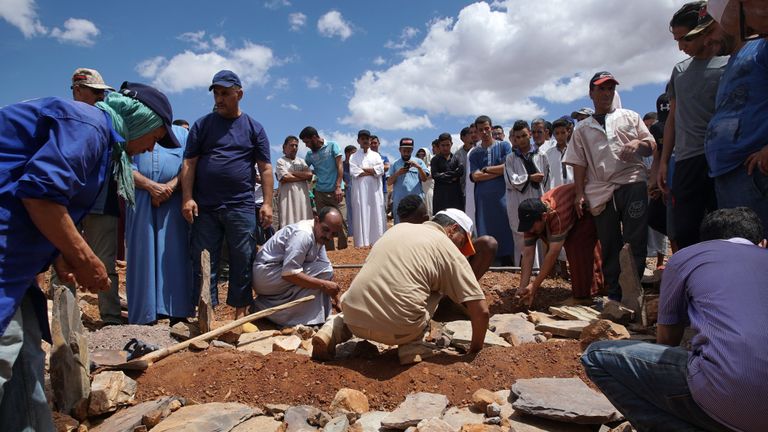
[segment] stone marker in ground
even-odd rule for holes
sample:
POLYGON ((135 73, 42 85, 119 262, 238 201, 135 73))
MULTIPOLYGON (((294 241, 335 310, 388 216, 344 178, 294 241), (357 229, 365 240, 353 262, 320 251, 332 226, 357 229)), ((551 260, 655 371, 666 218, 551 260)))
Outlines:
POLYGON ((412 393, 407 396, 405 401, 398 406, 398 408, 382 419, 381 423, 382 427, 403 430, 410 426, 415 426, 422 420, 426 418, 441 417, 448 404, 447 396, 433 393, 419 392, 421 393, 412 393))
POLYGON ((582 350, 586 349, 592 342, 603 340, 620 340, 629 339, 630 335, 627 329, 622 325, 606 319, 601 319, 592 323, 583 329, 580 338, 580 344, 582 350))
POLYGON ((207 404, 186 406, 179 409, 152 429, 153 432, 207 432, 212 431, 229 432, 236 426, 253 417, 256 411, 246 405, 238 403, 225 403, 216 402, 207 404))
POLYGON ((424 419, 417 424, 416 428, 418 432, 454 432, 456 429, 452 426, 439 418, 432 418, 428 419, 424 419))
POLYGON ((59 411, 70 414, 77 405, 83 406, 89 397, 91 388, 89 369, 90 363, 87 338, 85 329, 82 323, 80 310, 72 293, 67 287, 53 284, 54 296, 51 326, 52 345, 50 356, 50 376, 55 406, 59 411))
POLYGON ((620 420, 624 417, 615 409, 605 396, 589 388, 580 378, 573 378, 547 378, 521 379, 516 381, 511 390, 517 397, 512 405, 515 410, 528 414, 550 419, 581 424, 599 424, 620 420))
POLYGON ((621 303, 626 307, 634 311, 640 311, 642 302, 643 290, 640 280, 637 274, 634 258, 629 244, 625 244, 621 250, 619 258, 621 271, 619 277, 619 282, 621 289, 621 303))
MULTIPOLYGON (((451 345, 463 350, 468 351, 472 338, 472 331, 471 322, 468 320, 461 320, 446 323, 445 328, 448 333, 452 333, 451 345)), ((511 345, 499 336, 487 330, 484 343, 487 347, 489 345, 494 345, 506 347, 510 347, 511 345)))
POLYGON ((620 324, 625 324, 634 320, 635 315, 634 311, 624 306, 619 302, 612 300, 606 298, 603 304, 603 309, 599 316, 602 319, 607 319, 620 324))
POLYGON ((336 394, 330 405, 330 414, 334 416, 350 413, 361 414, 368 412, 370 408, 367 396, 363 393, 357 390, 346 388, 341 388, 336 394))
POLYGON ((210 289, 210 254, 208 250, 203 250, 201 253, 201 289, 198 307, 198 327, 201 334, 209 332, 212 328, 211 324, 214 317, 213 307, 210 289))
POLYGON ((535 329, 535 325, 528 320, 525 314, 520 313, 514 314, 498 314, 494 315, 490 318, 489 325, 495 328, 494 333, 498 335, 513 346, 517 346, 526 343, 535 343, 543 341, 542 333, 535 329))
POLYGON ((459 430, 463 425, 472 424, 483 424, 484 419, 485 417, 483 413, 476 412, 466 407, 461 408, 455 407, 450 407, 443 415, 441 419, 453 427, 453 430, 459 430))
POLYGON ((301 345, 302 339, 295 335, 291 335, 289 336, 285 336, 282 338, 276 338, 273 343, 272 351, 285 352, 295 352, 301 345))
POLYGON ((283 424, 270 416, 257 416, 249 419, 233 428, 230 432, 277 432, 283 424))
POLYGON ((579 339, 580 336, 583 329, 591 323, 587 321, 563 320, 565 321, 554 321, 540 324, 536 326, 536 330, 543 332, 548 332, 556 336, 574 339, 579 339))
MULTIPOLYGON (((260 331, 249 333, 243 333, 239 338, 237 346, 237 350, 244 351, 257 352, 263 355, 266 355, 272 352, 273 348, 273 344, 275 341, 274 330, 267 330, 265 331, 260 331)), ((278 336, 277 337, 283 338, 286 336, 278 336)))
POLYGON ((348 418, 343 415, 341 416, 337 416, 327 423, 323 429, 323 432, 348 432, 350 425, 348 418))
POLYGON ((99 415, 116 410, 118 406, 130 404, 134 399, 137 387, 137 382, 126 375, 121 371, 108 371, 100 373, 94 377, 91 387, 91 393, 88 408, 88 414, 92 416, 99 415))
POLYGON ((172 401, 181 401, 176 397, 166 396, 151 401, 147 401, 139 404, 119 411, 105 420, 104 422, 97 426, 89 430, 92 432, 133 432, 136 427, 140 426, 145 415, 159 411, 166 417, 172 412, 172 401))

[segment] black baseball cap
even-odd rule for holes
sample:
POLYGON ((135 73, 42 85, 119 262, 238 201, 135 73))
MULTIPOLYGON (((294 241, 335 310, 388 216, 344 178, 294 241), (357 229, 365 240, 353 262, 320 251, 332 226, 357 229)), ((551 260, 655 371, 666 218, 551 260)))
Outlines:
POLYGON ((171 105, 168 99, 163 93, 151 86, 144 84, 125 81, 122 84, 119 91, 122 95, 137 100, 145 105, 160 117, 166 130, 166 134, 162 139, 158 141, 158 144, 166 148, 179 148, 181 147, 172 129, 173 114, 171 105))
POLYGON ((229 70, 221 70, 215 74, 213 78, 212 83, 209 87, 210 92, 214 86, 230 87, 235 86, 242 87, 240 79, 235 73, 229 70))
POLYGON ((600 85, 606 82, 611 81, 618 85, 619 83, 611 73, 606 71, 602 71, 595 74, 590 81, 590 90, 595 86, 600 85))
POLYGON ((545 204, 538 198, 528 198, 520 203, 518 210, 519 221, 518 232, 527 232, 531 230, 535 222, 539 221, 547 210, 545 204))
POLYGON ((414 145, 414 140, 411 138, 410 138, 404 137, 406 138, 401 138, 399 142, 399 147, 411 147, 411 149, 414 145))
POLYGON ((359 138, 364 136, 371 137, 371 134, 369 130, 365 129, 360 129, 362 130, 359 130, 357 135, 358 137, 359 138))

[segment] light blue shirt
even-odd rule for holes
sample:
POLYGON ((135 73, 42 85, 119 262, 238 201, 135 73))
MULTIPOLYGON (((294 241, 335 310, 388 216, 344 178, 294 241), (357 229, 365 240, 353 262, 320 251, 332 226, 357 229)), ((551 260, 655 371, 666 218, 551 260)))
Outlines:
MULTIPOLYGON (((336 158, 343 155, 339 146, 336 142, 326 140, 324 144, 319 150, 315 151, 309 150, 306 155, 305 160, 308 166, 312 168, 317 180, 315 189, 320 192, 334 192, 338 174, 336 162, 336 158)), ((340 186, 344 189, 343 179, 340 186)))

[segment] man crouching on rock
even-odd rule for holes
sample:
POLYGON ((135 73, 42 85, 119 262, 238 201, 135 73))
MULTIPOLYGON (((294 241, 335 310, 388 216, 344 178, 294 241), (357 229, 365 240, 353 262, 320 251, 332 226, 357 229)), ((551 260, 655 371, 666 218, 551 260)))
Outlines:
POLYGON ((471 354, 482 350, 489 319, 489 313, 484 294, 466 258, 474 253, 471 237, 472 221, 464 212, 456 209, 447 209, 437 214, 431 221, 420 225, 404 223, 391 228, 375 243, 363 267, 341 299, 342 313, 331 318, 313 338, 313 358, 325 360, 334 358, 336 345, 349 339, 353 335, 388 345, 398 345, 401 349, 405 344, 421 342, 431 320, 443 295, 467 308, 472 327, 471 354))

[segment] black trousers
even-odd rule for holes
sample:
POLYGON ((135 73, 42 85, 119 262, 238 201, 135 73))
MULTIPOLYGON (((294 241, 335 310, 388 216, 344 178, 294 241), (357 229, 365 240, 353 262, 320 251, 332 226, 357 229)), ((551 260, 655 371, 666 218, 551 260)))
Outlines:
POLYGON ((717 209, 717 202, 713 179, 708 176, 708 165, 704 154, 680 161, 675 161, 672 189, 673 200, 672 205, 673 216, 675 223, 675 239, 680 249, 695 244, 699 242, 699 231, 702 220, 706 214, 717 209))
POLYGON ((619 285, 620 264, 619 259, 619 254, 624 244, 629 242, 635 260, 638 277, 642 277, 645 268, 648 228, 647 220, 648 214, 647 183, 643 181, 624 185, 614 191, 613 199, 607 203, 604 211, 599 215, 595 217, 595 223, 602 250, 602 268, 604 276, 604 281, 608 288, 609 298, 617 301, 621 299, 621 289, 619 285))

